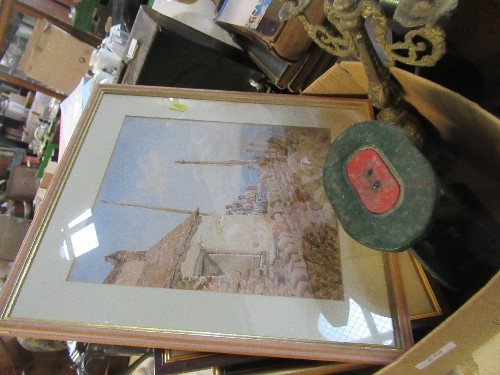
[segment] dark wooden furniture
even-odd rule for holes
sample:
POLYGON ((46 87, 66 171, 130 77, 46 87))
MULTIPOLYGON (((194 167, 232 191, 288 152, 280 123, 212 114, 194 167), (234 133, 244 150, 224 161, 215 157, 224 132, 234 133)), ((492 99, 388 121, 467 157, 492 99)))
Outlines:
POLYGON ((145 6, 141 6, 133 27, 125 51, 131 51, 135 43, 137 47, 134 55, 122 72, 120 83, 127 84, 224 90, 241 91, 259 91, 253 83, 263 81, 266 77, 241 50, 220 41, 173 19, 163 15, 145 6))

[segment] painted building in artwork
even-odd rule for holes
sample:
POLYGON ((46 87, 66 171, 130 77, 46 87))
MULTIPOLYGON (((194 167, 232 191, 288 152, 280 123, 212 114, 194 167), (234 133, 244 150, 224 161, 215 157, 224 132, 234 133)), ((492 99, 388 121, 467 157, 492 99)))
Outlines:
MULTIPOLYGON (((103 283, 266 295, 326 299, 343 299, 343 290, 337 222, 332 208, 328 201, 321 184, 322 158, 314 155, 324 153, 328 146, 327 137, 318 132, 318 140, 311 140, 309 131, 294 131, 291 137, 294 147, 284 147, 281 140, 273 143, 264 157, 247 163, 258 170, 259 180, 257 185, 248 186, 247 190, 236 202, 228 203, 225 215, 209 215, 196 211, 189 214, 185 220, 150 248, 140 252, 129 252, 125 250, 109 255, 106 260, 115 266, 103 283)), ((201 163, 197 161, 179 161, 180 164, 201 163)), ((232 165, 236 161, 226 161, 222 163, 232 165)), ((216 163, 204 161, 204 166, 216 163)))
POLYGON ((281 195, 271 189, 269 212, 263 215, 204 215, 194 212, 158 242, 145 251, 133 252, 123 250, 107 256, 106 260, 114 266, 103 283, 169 288, 279 296, 313 298, 343 299, 343 292, 340 265, 340 254, 337 244, 337 227, 324 223, 310 226, 310 221, 319 216, 318 210, 311 210, 305 202, 299 202, 293 205, 285 205, 275 200, 281 195))
POLYGON ((274 247, 272 225, 271 219, 266 215, 229 215, 225 216, 201 216, 201 221, 188 246, 185 259, 181 265, 181 273, 185 276, 217 276, 234 271, 241 271, 247 268, 260 268, 273 261, 276 255, 274 247))
MULTIPOLYGON (((203 216, 195 211, 157 243, 145 251, 133 252, 122 250, 108 256, 106 260, 114 266, 103 283, 170 288, 198 288, 204 284, 206 289, 219 290, 212 285, 215 280, 231 279, 237 274, 259 274, 273 262, 276 256, 271 218, 266 215, 233 215, 223 216, 209 215, 203 216)), ((223 280, 220 288, 225 289, 223 280)))

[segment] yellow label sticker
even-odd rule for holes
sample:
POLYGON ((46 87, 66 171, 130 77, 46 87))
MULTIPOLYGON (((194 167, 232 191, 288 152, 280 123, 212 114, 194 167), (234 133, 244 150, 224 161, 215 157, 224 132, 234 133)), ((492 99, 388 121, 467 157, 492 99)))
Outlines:
POLYGON ((183 104, 177 101, 171 101, 170 106, 169 104, 169 109, 183 112, 187 111, 188 107, 186 104, 183 104))

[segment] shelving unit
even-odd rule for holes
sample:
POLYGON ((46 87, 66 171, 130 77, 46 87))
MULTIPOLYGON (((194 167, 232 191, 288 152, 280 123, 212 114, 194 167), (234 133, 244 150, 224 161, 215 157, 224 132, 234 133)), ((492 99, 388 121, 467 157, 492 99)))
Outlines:
MULTIPOLYGON (((3 59, 8 48, 14 40, 21 27, 27 29, 32 28, 37 19, 44 18, 56 26, 67 32, 81 41, 93 46, 100 44, 102 40, 100 36, 74 28, 69 17, 69 8, 59 1, 45 0, 41 1, 27 0, 2 0, 0 3, 0 58, 3 59), (67 16, 63 17, 65 8, 67 16)), ((28 78, 18 71, 15 64, 9 65, 0 64, 0 80, 1 80, 31 91, 36 91, 61 99, 66 96, 48 87, 41 83, 28 78)), ((19 41, 21 49, 24 42, 19 41)), ((17 35, 17 40, 26 38, 21 38, 17 35)))
MULTIPOLYGON (((25 107, 29 114, 23 123, 19 122, 17 129, 15 123, 3 113, 1 119, 5 126, 0 137, 0 147, 10 155, 16 150, 23 150, 23 165, 28 157, 34 163, 30 166, 36 166, 39 161, 41 152, 29 146, 30 142, 34 139, 34 133, 38 130, 39 118, 46 118, 47 111, 51 111, 49 103, 65 99, 66 95, 43 83, 27 77, 18 67, 19 62, 27 45, 37 20, 44 18, 55 26, 81 41, 92 46, 100 44, 101 40, 100 36, 74 28, 69 14, 72 1, 68 0, 0 0, 0 91, 4 105, 15 100, 17 106, 25 107), (8 95, 13 90, 18 94, 15 99, 8 95)), ((17 159, 15 163, 10 163, 4 183, 9 180, 10 174, 13 166, 22 164, 17 159)), ((6 186, 2 186, 1 192, 6 191, 6 186)))

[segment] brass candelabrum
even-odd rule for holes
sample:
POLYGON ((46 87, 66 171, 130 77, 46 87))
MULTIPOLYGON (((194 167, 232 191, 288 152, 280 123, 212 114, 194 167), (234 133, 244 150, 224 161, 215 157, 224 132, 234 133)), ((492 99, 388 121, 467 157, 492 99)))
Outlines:
POLYGON ((328 23, 315 26, 308 21, 305 11, 311 2, 320 0, 284 0, 279 16, 283 20, 289 20, 296 17, 300 19, 311 39, 330 54, 340 57, 356 56, 363 64, 369 81, 369 98, 373 106, 378 109, 377 119, 395 124, 402 128, 413 142, 420 147, 424 144, 425 134, 421 122, 409 111, 407 103, 403 100, 401 88, 391 76, 389 68, 398 62, 413 66, 433 66, 445 53, 445 34, 442 28, 436 24, 439 19, 449 14, 456 6, 458 0, 371 0, 324 0, 324 10, 328 23), (395 12, 393 18, 408 29, 402 41, 394 42, 389 41, 390 32, 388 20, 383 11, 383 5, 395 12), (374 26, 374 39, 381 48, 387 60, 384 64, 376 51, 365 25, 370 20, 374 26))

